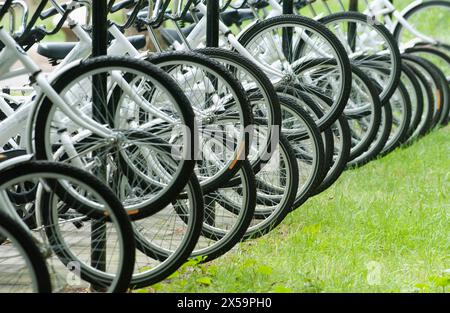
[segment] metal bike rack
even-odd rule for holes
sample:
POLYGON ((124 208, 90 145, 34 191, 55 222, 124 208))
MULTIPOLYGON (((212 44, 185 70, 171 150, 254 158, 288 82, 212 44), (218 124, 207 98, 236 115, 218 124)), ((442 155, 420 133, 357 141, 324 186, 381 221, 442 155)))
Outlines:
MULTIPOLYGON (((283 53, 288 61, 290 62, 291 60, 290 47, 291 49, 292 45, 293 30, 291 29, 283 29, 282 34, 282 49, 283 53)), ((292 0, 284 0, 283 3, 282 10, 283 8, 283 14, 293 14, 294 12, 294 1, 292 0)))
POLYGON ((293 14, 294 12, 294 1, 292 0, 283 0, 283 14, 293 14))
POLYGON ((106 55, 107 53, 107 47, 108 25, 107 14, 108 9, 107 0, 97 0, 92 2, 92 57, 106 55))
POLYGON ((219 25, 220 9, 218 0, 207 0, 207 12, 206 16, 207 20, 206 35, 206 43, 207 47, 219 47, 219 25))
MULTIPOLYGON (((349 23, 348 26, 348 34, 347 41, 352 51, 355 51, 356 43, 356 37, 357 39, 356 32, 356 24, 354 23, 349 23)), ((350 0, 349 3, 349 11, 352 12, 358 12, 358 6, 359 0, 350 0)))
POLYGON ((358 4, 359 0, 350 0, 349 3, 349 11, 353 11, 358 12, 358 4))
MULTIPOLYGON (((96 0, 92 2, 92 57, 107 55, 108 21, 107 17, 108 9, 107 0, 96 0)), ((106 271, 106 223, 103 221, 92 221, 91 230, 91 265, 95 268, 101 271, 106 271)), ((107 83, 105 74, 103 74, 93 76, 92 92, 93 110, 93 118, 103 124, 107 122, 103 120, 106 115, 106 107, 102 104, 106 103, 107 83)), ((106 180, 106 168, 101 167, 97 174, 103 176, 106 180)), ((90 287, 94 290, 100 291, 105 288, 93 285, 90 287)))
MULTIPOLYGON (((219 47, 219 35, 220 31, 219 28, 220 8, 218 0, 207 0, 206 25, 206 47, 219 47)), ((205 208, 205 223, 212 226, 215 226, 215 217, 216 213, 214 209, 211 209, 208 204, 205 208)), ((210 204, 215 200, 210 197, 206 196, 205 199, 205 203, 210 204)), ((215 83, 213 87, 217 87, 217 83, 215 83)))

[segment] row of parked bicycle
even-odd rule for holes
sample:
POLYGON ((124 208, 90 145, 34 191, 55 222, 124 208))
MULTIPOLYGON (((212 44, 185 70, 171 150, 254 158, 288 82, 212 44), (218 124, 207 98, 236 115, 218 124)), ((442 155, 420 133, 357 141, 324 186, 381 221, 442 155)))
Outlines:
POLYGON ((450 17, 450 1, 418 1, 401 12, 388 0, 365 1, 365 13, 347 11, 344 1, 220 0, 220 21, 212 20, 207 4, 199 0, 141 0, 109 1, 107 56, 90 57, 97 35, 89 21, 96 4, 86 0, 64 2, 42 0, 31 10, 25 1, 5 0, 0 3, 0 292, 122 292, 152 285, 168 277, 191 257, 206 263, 221 256, 243 240, 257 238, 271 231, 291 212, 332 185, 345 169, 360 166, 415 140, 449 121, 450 38, 446 31, 450 17), (52 42, 43 40, 66 27, 78 40, 73 42, 52 42), (28 53, 37 46, 37 53, 49 59, 53 69, 46 74, 28 53), (84 24, 72 17, 78 11, 87 16, 84 24), (132 29, 139 34, 129 37, 124 34, 132 29), (218 25, 220 35, 212 33, 218 25))

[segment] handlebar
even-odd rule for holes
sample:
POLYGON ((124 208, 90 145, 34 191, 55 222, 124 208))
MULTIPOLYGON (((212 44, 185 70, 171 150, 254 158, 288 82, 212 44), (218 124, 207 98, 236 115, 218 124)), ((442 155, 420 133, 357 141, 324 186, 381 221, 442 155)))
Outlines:
POLYGON ((0 8, 0 22, 2 19, 6 14, 10 8, 12 4, 13 0, 6 0, 0 8))
POLYGON ((121 25, 112 21, 109 22, 122 30, 130 27, 134 24, 139 12, 144 5, 149 1, 145 0, 125 0, 121 2, 110 7, 110 13, 114 13, 120 10, 127 8, 134 8, 130 15, 125 23, 121 25))
POLYGON ((175 9, 175 13, 173 13, 167 9, 169 4, 170 4, 170 0, 157 0, 152 7, 151 2, 147 8, 148 12, 147 17, 137 16, 138 24, 150 26, 156 28, 160 26, 167 19, 176 21, 177 20, 184 20, 192 4, 197 4, 200 0, 188 0, 184 5, 182 1, 178 2, 178 5, 175 9))
MULTIPOLYGON (((47 19, 53 16, 58 14, 59 13, 57 9, 58 8, 53 7, 51 8, 50 8, 41 12, 40 17, 43 20, 47 19)), ((68 6, 68 4, 66 3, 61 5, 60 5, 62 9, 67 10, 68 6)))
POLYGON ((128 9, 133 7, 134 5, 135 7, 136 0, 125 0, 117 4, 112 4, 116 1, 111 1, 112 5, 110 5, 110 10, 109 8, 110 13, 114 13, 121 10, 126 8, 128 9))

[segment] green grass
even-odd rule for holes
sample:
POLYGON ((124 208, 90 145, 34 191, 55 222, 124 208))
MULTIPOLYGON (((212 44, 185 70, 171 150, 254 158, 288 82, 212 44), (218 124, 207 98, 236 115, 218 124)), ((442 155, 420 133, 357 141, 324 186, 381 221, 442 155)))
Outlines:
POLYGON ((449 193, 450 179, 450 127, 446 127, 427 136, 408 148, 400 149, 385 157, 358 169, 345 172, 335 185, 327 191, 312 199, 293 213, 276 229, 265 237, 241 244, 237 249, 208 264, 200 265, 192 260, 169 279, 141 292, 366 292, 448 292, 450 288, 450 225, 449 221, 450 205, 449 193))

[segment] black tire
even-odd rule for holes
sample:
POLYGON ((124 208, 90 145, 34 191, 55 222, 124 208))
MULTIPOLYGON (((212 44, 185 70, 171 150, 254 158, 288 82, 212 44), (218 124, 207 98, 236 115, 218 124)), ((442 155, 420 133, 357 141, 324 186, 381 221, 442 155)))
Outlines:
POLYGON ((427 80, 427 77, 412 63, 407 60, 404 60, 405 65, 409 66, 409 67, 416 77, 422 92, 423 106, 422 112, 419 123, 410 135, 410 140, 412 141, 425 135, 432 127, 434 111, 435 107, 434 100, 435 95, 430 85, 427 80))
MULTIPOLYGON (((74 77, 78 77, 95 70, 117 66, 147 73, 151 77, 159 82, 162 86, 166 86, 168 90, 173 91, 171 95, 178 105, 183 120, 187 128, 191 130, 190 144, 191 148, 190 152, 194 153, 197 132, 194 126, 194 114, 189 102, 176 83, 165 73, 155 66, 139 60, 121 57, 116 57, 107 56, 103 57, 92 58, 81 62, 76 66, 58 76, 52 84, 52 86, 57 93, 61 92, 72 81, 74 77)), ((178 194, 187 183, 193 171, 195 164, 195 159, 193 157, 183 159, 177 175, 173 180, 168 188, 149 203, 141 207, 137 210, 133 210, 136 214, 136 218, 141 218, 147 216, 164 207, 171 202, 174 194, 178 194)), ((48 97, 44 97, 37 112, 35 120, 35 148, 36 158, 40 160, 46 160, 51 158, 46 147, 50 144, 46 142, 46 129, 48 122, 49 114, 56 106, 48 97)))
MULTIPOLYGON (((145 230, 141 232, 141 223, 145 224, 147 220, 153 217, 134 222, 134 232, 137 249, 149 258, 161 263, 154 267, 140 271, 138 261, 136 263, 136 271, 131 279, 130 288, 134 289, 146 287, 164 280, 186 262, 196 245, 199 237, 201 233, 204 220, 204 206, 202 190, 196 176, 192 175, 184 190, 177 198, 173 198, 171 205, 173 210, 177 217, 182 217, 186 211, 190 212, 189 216, 189 220, 181 218, 180 223, 184 223, 190 229, 183 237, 183 242, 177 246, 176 251, 169 250, 161 246, 159 240, 152 241, 154 238, 148 238, 145 230), (183 201, 188 199, 188 193, 191 207, 187 209, 183 207, 183 201)), ((164 216, 162 216, 166 219, 171 219, 164 216)), ((146 263, 143 267, 148 267, 146 263)), ((166 230, 168 226, 164 225, 166 230)))
MULTIPOLYGON (((295 103, 300 107, 307 112, 309 116, 313 119, 317 126, 318 122, 323 115, 322 109, 316 103, 309 94, 303 91, 299 90, 294 86, 278 86, 277 89, 280 98, 282 97, 287 98, 291 101, 287 101, 287 105, 289 106, 290 102, 295 103)), ((325 177, 328 171, 332 166, 333 162, 334 148, 333 133, 330 127, 320 132, 322 138, 324 155, 323 161, 323 165, 320 166, 319 177, 316 185, 320 184, 325 177)))
MULTIPOLYGON (((348 160, 351 147, 351 134, 347 119, 343 114, 331 127, 324 132, 322 132, 322 136, 328 137, 328 135, 331 135, 331 140, 323 141, 324 145, 324 150, 325 160, 329 163, 324 163, 324 165, 320 171, 321 174, 317 178, 315 186, 309 196, 315 195, 324 190, 337 180, 345 169, 348 160)), ((332 101, 326 97, 327 96, 315 94, 308 95, 303 92, 301 101, 307 106, 301 108, 308 110, 309 115, 316 119, 321 114, 321 108, 329 106, 332 101)), ((296 206, 300 206, 307 198, 301 200, 298 196, 295 203, 296 206)))
POLYGON ((447 64, 447 71, 442 70, 446 76, 448 82, 450 85, 450 51, 445 51, 444 49, 440 49, 434 46, 433 46, 426 44, 419 44, 412 48, 410 48, 405 50, 405 53, 410 54, 416 54, 420 56, 427 57, 424 55, 428 55, 433 58, 429 60, 433 63, 433 59, 435 58, 439 59, 447 64))
POLYGON ((411 120, 408 132, 408 141, 412 141, 411 140, 415 131, 418 127, 421 121, 424 110, 424 97, 420 83, 412 68, 402 61, 402 75, 401 80, 408 91, 410 98, 412 111, 411 112, 411 120))
MULTIPOLYGON (((292 209, 295 209, 301 206, 308 198, 314 194, 316 188, 320 185, 324 178, 327 171, 328 165, 325 161, 325 150, 323 140, 314 120, 311 116, 309 112, 304 109, 299 103, 299 102, 289 96, 280 96, 280 100, 282 107, 282 115, 284 110, 291 116, 300 120, 303 127, 307 128, 310 137, 311 143, 314 147, 316 161, 312 170, 309 174, 309 178, 305 181, 299 179, 299 184, 298 189, 292 209)), ((298 148, 299 144, 301 145, 303 134, 299 134, 293 133, 292 135, 288 133, 289 128, 284 126, 282 129, 296 157, 299 170, 299 175, 302 174, 301 167, 302 163, 310 164, 308 158, 305 159, 301 149, 298 148)), ((309 111, 317 110, 317 106, 309 111)), ((308 105, 307 101, 304 102, 308 105)))
MULTIPOLYGON (((441 50, 436 48, 432 46, 420 46, 420 45, 413 48, 407 49, 406 52, 408 54, 413 54, 428 60, 429 61, 441 70, 444 75, 448 85, 450 86, 450 50, 446 53, 441 50), (436 64, 437 61, 443 62, 447 65, 445 71, 442 63, 436 64)), ((441 125, 447 125, 449 121, 450 115, 450 109, 447 116, 448 117, 441 117, 441 125)))
MULTIPOLYGON (((29 232, 16 222, 9 216, 0 210, 0 234, 11 242, 19 245, 24 258, 26 259, 28 267, 34 277, 34 283, 36 287, 36 292, 41 293, 48 293, 52 292, 50 275, 44 259, 38 247, 29 232)), ((2 177, 0 184, 5 181, 2 177)), ((4 244, 0 241, 0 245, 4 244)))
POLYGON ((346 52, 340 41, 324 26, 314 20, 301 16, 284 14, 284 15, 271 18, 255 24, 244 32, 239 38, 239 42, 245 47, 251 42, 252 38, 261 32, 272 27, 282 26, 283 24, 288 25, 298 25, 307 29, 313 30, 325 38, 333 49, 340 64, 340 69, 342 73, 340 93, 334 98, 335 100, 329 112, 328 111, 318 124, 320 130, 323 130, 327 128, 337 120, 342 113, 349 97, 351 86, 351 74, 350 63, 346 52))
MULTIPOLYGON (((344 110, 344 113, 347 118, 348 124, 350 128, 352 140, 349 158, 348 161, 350 161, 357 157, 367 150, 375 138, 381 123, 381 110, 382 104, 379 95, 379 91, 373 83, 373 81, 358 67, 352 64, 353 82, 359 81, 363 86, 366 92, 366 97, 370 107, 362 111, 357 108, 355 113, 352 112, 351 108, 344 110), (358 120, 367 118, 370 114, 371 121, 370 125, 364 125, 358 120), (364 137, 361 139, 355 127, 361 127, 365 133, 364 137), (357 140, 359 140, 355 146, 353 142, 357 140), (368 130, 363 128, 370 126, 368 130)), ((363 89, 360 86, 359 89, 363 89)))
POLYGON ((412 62, 419 66, 423 69, 427 71, 432 78, 434 83, 437 88, 437 96, 435 99, 436 104, 436 108, 435 113, 433 117, 433 127, 439 125, 445 126, 447 123, 450 107, 450 89, 447 81, 444 74, 434 64, 427 60, 423 58, 413 55, 404 54, 404 59, 412 62))
POLYGON ((325 177, 322 182, 315 190, 314 195, 317 195, 324 191, 333 185, 338 179, 346 168, 346 166, 349 160, 351 149, 351 128, 349 127, 348 118, 343 114, 338 120, 331 128, 333 132, 334 137, 333 162, 331 167, 328 171, 325 177))
MULTIPOLYGON (((120 277, 115 287, 108 292, 121 293, 127 291, 133 271, 135 258, 135 243, 134 236, 130 221, 121 203, 112 191, 100 180, 92 175, 88 175, 84 170, 71 168, 63 169, 64 163, 60 168, 58 165, 58 173, 62 173, 66 172, 66 174, 77 179, 90 186, 95 186, 95 191, 106 201, 108 201, 108 206, 110 210, 114 214, 120 228, 120 232, 124 242, 124 252, 122 256, 123 268, 119 275, 120 277)), ((70 250, 66 250, 61 238, 58 235, 58 231, 52 226, 58 223, 53 218, 52 213, 49 208, 51 208, 50 202, 55 194, 45 192, 41 200, 46 209, 42 210, 42 215, 46 233, 48 239, 53 251, 66 267, 73 259, 70 250)), ((100 286, 105 289, 111 282, 110 277, 106 277, 98 274, 96 270, 81 264, 80 273, 82 279, 90 283, 94 286, 100 286)))
MULTIPOLYGON (((341 12, 325 16, 318 21, 322 23, 327 27, 331 24, 337 21, 349 21, 349 23, 354 22, 353 32, 356 32, 356 22, 365 24, 380 36, 383 40, 382 47, 386 49, 389 47, 390 57, 385 59, 390 61, 390 71, 388 83, 382 87, 382 90, 379 96, 382 103, 386 102, 392 95, 395 91, 400 79, 401 69, 401 55, 396 40, 385 26, 379 23, 375 23, 371 21, 369 16, 358 12, 341 12)), ((349 60, 355 65, 370 68, 376 68, 380 59, 375 59, 380 57, 361 56, 349 60)), ((352 43, 346 43, 350 46, 356 44, 355 40, 359 40, 355 36, 353 39, 347 38, 352 43)), ((366 73, 370 76, 370 70, 366 73)), ((380 60, 384 62, 384 57, 380 60)))
POLYGON ((411 101, 407 90, 401 81, 397 88, 400 97, 399 100, 401 100, 394 103, 393 104, 395 93, 391 99, 391 107, 393 114, 393 126, 396 126, 397 128, 392 127, 391 133, 385 146, 379 155, 383 156, 391 152, 402 145, 408 140, 409 136, 409 128, 411 121, 411 101))

